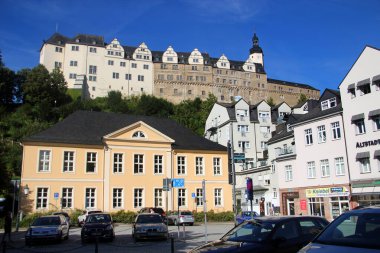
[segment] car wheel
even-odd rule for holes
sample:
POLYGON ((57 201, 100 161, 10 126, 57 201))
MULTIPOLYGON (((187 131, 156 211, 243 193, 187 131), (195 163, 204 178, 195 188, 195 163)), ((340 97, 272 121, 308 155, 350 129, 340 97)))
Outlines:
POLYGON ((193 223, 189 223, 190 226, 193 226, 195 224, 193 223))

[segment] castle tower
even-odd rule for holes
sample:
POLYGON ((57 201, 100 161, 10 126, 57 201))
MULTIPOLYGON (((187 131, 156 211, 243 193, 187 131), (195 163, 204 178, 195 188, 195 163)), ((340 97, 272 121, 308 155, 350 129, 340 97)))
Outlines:
POLYGON ((264 67, 263 52, 263 51, 259 45, 259 40, 255 32, 254 35, 252 39, 253 45, 251 49, 250 50, 250 58, 254 63, 258 63, 263 65, 264 67))

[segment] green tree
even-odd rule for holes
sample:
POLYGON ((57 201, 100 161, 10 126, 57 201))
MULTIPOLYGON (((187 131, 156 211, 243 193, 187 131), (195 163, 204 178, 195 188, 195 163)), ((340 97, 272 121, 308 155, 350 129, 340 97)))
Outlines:
POLYGON ((140 98, 137 105, 135 113, 141 115, 154 116, 165 117, 169 117, 173 112, 173 104, 164 99, 160 98, 157 98, 151 95, 147 95, 143 94, 140 98))
POLYGON ((15 92, 15 88, 16 74, 11 70, 5 67, 0 67, 0 103, 4 105, 8 105, 13 104, 13 100, 15 92))
POLYGON ((128 106, 125 100, 123 99, 122 94, 120 91, 111 91, 108 93, 107 102, 106 100, 107 108, 112 112, 117 112, 124 113, 128 112, 128 106))
POLYGON ((272 107, 276 105, 275 104, 274 101, 272 97, 269 97, 266 102, 268 103, 268 105, 272 107))
POLYGON ((306 102, 308 100, 305 94, 301 93, 299 97, 297 104, 298 102, 298 104, 306 102))

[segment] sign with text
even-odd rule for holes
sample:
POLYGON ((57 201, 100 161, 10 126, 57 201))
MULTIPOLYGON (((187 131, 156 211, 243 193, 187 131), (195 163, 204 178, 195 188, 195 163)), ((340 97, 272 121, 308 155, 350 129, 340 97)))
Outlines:
POLYGON ((300 206, 301 210, 304 210, 302 211, 307 210, 307 204, 306 200, 301 200, 300 202, 300 206))
POLYGON ((175 188, 184 187, 184 179, 172 179, 172 187, 175 188))
POLYGON ((349 191, 344 187, 330 187, 332 188, 327 187, 326 188, 322 188, 306 189, 306 196, 307 198, 320 197, 330 197, 345 196, 349 196, 349 191))

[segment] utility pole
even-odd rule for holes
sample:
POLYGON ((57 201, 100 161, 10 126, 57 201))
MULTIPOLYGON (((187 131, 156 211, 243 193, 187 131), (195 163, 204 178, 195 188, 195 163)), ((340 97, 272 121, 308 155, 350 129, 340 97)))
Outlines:
POLYGON ((231 165, 232 182, 233 190, 232 188, 233 201, 233 205, 234 221, 235 226, 236 224, 237 209, 236 204, 236 176, 235 171, 234 152, 233 131, 233 125, 231 121, 230 123, 230 139, 228 145, 227 145, 230 149, 231 165))

